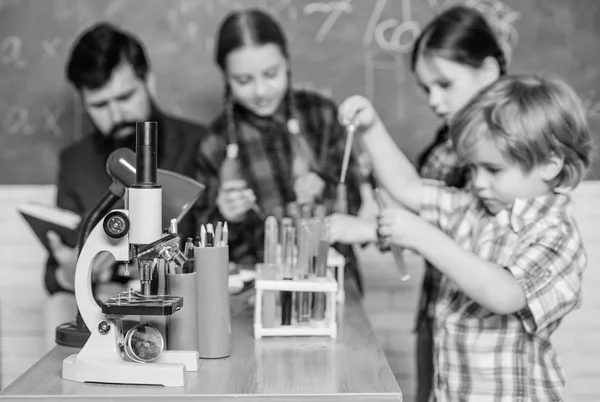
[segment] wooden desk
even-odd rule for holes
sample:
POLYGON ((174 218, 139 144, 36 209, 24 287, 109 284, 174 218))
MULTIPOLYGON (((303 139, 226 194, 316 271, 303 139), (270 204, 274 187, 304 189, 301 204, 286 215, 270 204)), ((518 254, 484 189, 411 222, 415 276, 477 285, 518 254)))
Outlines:
POLYGON ((57 346, 3 391, 0 395, 1 400, 14 400, 67 399, 71 401, 94 401, 119 400, 136 401, 159 400, 164 401, 183 400, 190 401, 201 400, 228 401, 253 400, 336 401, 402 401, 401 392, 383 352, 378 343, 355 289, 351 287, 346 294, 346 302, 339 314, 343 317, 339 324, 338 338, 334 340, 327 338, 264 338, 258 341, 253 338, 252 309, 246 304, 233 313, 232 327, 233 339, 232 355, 228 358, 216 360, 200 360, 199 371, 187 373, 187 385, 181 388, 173 387, 119 385, 79 383, 61 379, 62 360, 70 354, 77 353, 78 349, 57 346))

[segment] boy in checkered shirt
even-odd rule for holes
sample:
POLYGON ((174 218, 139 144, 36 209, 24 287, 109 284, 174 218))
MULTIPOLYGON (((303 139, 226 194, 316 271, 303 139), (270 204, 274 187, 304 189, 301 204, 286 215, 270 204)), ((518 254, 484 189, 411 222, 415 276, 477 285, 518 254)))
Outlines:
POLYGON ((435 397, 437 401, 560 401, 566 379, 549 338, 563 318, 580 304, 582 274, 587 261, 568 192, 577 186, 588 168, 593 147, 582 105, 572 89, 560 80, 528 76, 508 76, 500 79, 482 91, 453 118, 450 129, 453 143, 460 157, 469 162, 471 183, 468 189, 459 190, 435 181, 422 179, 388 134, 369 101, 361 97, 351 97, 340 106, 340 120, 353 119, 362 128, 367 150, 373 157, 375 171, 385 189, 407 209, 388 209, 379 216, 377 229, 374 223, 364 236, 375 238, 376 232, 398 244, 416 250, 441 271, 443 277, 435 315, 434 341, 435 397))

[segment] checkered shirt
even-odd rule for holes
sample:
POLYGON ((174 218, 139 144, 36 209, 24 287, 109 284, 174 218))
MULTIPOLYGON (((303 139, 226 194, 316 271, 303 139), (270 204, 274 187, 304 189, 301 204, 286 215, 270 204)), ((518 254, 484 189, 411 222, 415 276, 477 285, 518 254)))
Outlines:
MULTIPOLYGON (((293 184, 291 135, 286 125, 285 114, 281 107, 272 117, 260 117, 236 105, 234 111, 236 126, 235 139, 240 148, 238 157, 242 175, 256 196, 258 204, 267 215, 273 215, 275 209, 296 200, 293 184)), ((346 136, 344 129, 337 120, 337 107, 331 100, 310 91, 294 91, 294 115, 300 122, 300 133, 314 154, 318 169, 317 174, 326 182, 322 201, 327 205, 335 203, 336 187, 340 175, 346 136)), ((220 170, 226 156, 226 148, 230 135, 226 115, 221 115, 213 123, 209 134, 200 143, 197 162, 198 167, 197 180, 206 186, 194 211, 197 222, 206 223, 224 220, 216 204, 220 183, 220 170)), ((230 259, 238 263, 254 263, 263 261, 264 237, 264 222, 250 211, 240 223, 228 223, 230 259)), ((346 178, 349 214, 356 215, 361 205, 360 188, 360 175, 356 159, 351 157, 346 178)), ((342 253, 352 260, 351 250, 342 253)))
MULTIPOLYGON (((450 186, 461 187, 464 185, 468 171, 464 165, 460 161, 454 149, 446 127, 442 127, 435 142, 424 154, 421 163, 419 173, 422 178, 431 179, 442 181, 450 186)), ((415 327, 419 328, 424 319, 433 319, 435 301, 437 297, 439 286, 442 276, 439 270, 426 261, 423 283, 423 289, 421 293, 419 304, 419 309, 415 327)))
POLYGON ((439 227, 461 246, 482 258, 504 267, 511 273, 521 286, 526 297, 527 306, 517 313, 506 315, 492 313, 461 292, 453 282, 446 277, 441 280, 439 297, 436 303, 434 337, 435 395, 437 402, 454 401, 560 401, 565 382, 565 376, 550 340, 550 335, 554 332, 565 315, 579 306, 582 275, 587 259, 576 223, 572 215, 572 204, 569 197, 563 194, 551 194, 528 200, 516 200, 511 209, 506 209, 493 216, 489 215, 472 193, 447 187, 440 182, 426 180, 420 216, 439 227))

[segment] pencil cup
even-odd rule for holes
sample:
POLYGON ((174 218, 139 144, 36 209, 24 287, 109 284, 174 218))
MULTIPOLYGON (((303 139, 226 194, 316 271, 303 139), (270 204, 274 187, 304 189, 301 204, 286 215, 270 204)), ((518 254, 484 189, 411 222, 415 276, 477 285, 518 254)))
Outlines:
POLYGON ((228 283, 229 279, 228 266, 229 262, 228 247, 194 247, 194 263, 196 274, 197 304, 198 350, 200 358, 221 358, 230 356, 231 344, 231 322, 228 283))
POLYGON ((194 272, 183 274, 167 274, 167 293, 172 296, 178 296, 183 297, 183 305, 180 310, 167 317, 167 350, 174 350, 198 351, 198 328, 196 284, 196 278, 197 274, 194 272))

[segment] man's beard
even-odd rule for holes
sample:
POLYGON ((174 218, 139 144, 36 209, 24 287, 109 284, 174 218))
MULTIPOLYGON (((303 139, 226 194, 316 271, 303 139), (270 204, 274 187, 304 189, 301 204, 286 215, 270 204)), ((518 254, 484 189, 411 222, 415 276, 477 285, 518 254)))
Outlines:
MULTIPOLYGON (((93 133, 98 149, 108 154, 117 149, 122 148, 128 148, 135 151, 136 141, 136 121, 128 121, 122 122, 113 127, 107 135, 102 134, 98 128, 94 123, 92 119, 90 119, 92 125, 94 129, 93 133), (119 135, 122 130, 126 130, 129 132, 125 135, 119 135)), ((157 109, 152 104, 148 121, 157 121, 158 117, 157 109)))

